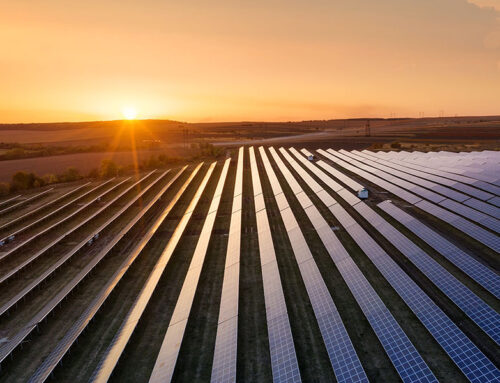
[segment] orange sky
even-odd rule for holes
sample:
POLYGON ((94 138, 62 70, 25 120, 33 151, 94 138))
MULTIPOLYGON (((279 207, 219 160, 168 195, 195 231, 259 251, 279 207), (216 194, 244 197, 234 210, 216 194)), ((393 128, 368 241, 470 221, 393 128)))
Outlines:
POLYGON ((72 121, 120 118, 123 106, 135 106, 140 118, 165 118, 189 121, 268 120, 291 120, 375 116, 433 116, 441 110, 448 115, 500 114, 500 0, 258 0, 254 1, 88 0, 0 0, 0 122, 72 121))

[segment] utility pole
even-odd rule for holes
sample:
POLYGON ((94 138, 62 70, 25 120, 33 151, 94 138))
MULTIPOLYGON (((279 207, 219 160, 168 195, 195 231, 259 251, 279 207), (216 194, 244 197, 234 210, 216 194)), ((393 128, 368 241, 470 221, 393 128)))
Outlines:
POLYGON ((370 124, 370 120, 367 119, 366 121, 365 128, 365 136, 367 137, 371 137, 371 131, 370 124))

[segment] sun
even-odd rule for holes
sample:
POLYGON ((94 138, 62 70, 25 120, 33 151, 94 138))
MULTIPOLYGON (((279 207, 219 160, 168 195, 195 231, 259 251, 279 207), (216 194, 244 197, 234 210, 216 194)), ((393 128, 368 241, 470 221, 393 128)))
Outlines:
POLYGON ((122 114, 124 118, 128 120, 132 120, 136 119, 137 115, 137 110, 133 107, 131 106, 127 106, 122 108, 122 114))

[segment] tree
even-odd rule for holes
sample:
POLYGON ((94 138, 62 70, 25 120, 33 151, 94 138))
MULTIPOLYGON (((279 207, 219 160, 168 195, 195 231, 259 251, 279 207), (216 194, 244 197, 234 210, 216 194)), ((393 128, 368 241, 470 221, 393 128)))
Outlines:
POLYGON ((109 177, 116 176, 118 172, 118 167, 115 162, 109 159, 103 159, 101 162, 99 172, 99 176, 103 178, 109 177))
POLYGON ((24 190, 29 189, 34 187, 34 182, 35 184, 36 177, 34 173, 29 173, 22 171, 18 171, 13 175, 11 183, 11 189, 14 190, 24 190))
POLYGON ((63 180, 64 182, 68 182, 77 180, 81 178, 79 171, 79 170, 74 167, 69 167, 63 175, 63 180))

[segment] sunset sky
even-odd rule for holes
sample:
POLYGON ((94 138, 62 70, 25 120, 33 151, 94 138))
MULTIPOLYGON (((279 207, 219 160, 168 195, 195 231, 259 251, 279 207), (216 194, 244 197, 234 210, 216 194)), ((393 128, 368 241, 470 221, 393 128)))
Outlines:
POLYGON ((447 115, 484 115, 500 114, 500 0, 257 0, 253 1, 87 0, 0 0, 0 122, 34 122, 120 119, 122 108, 136 108, 139 118, 165 118, 186 121, 290 120, 388 116, 436 116, 441 110, 447 115))

